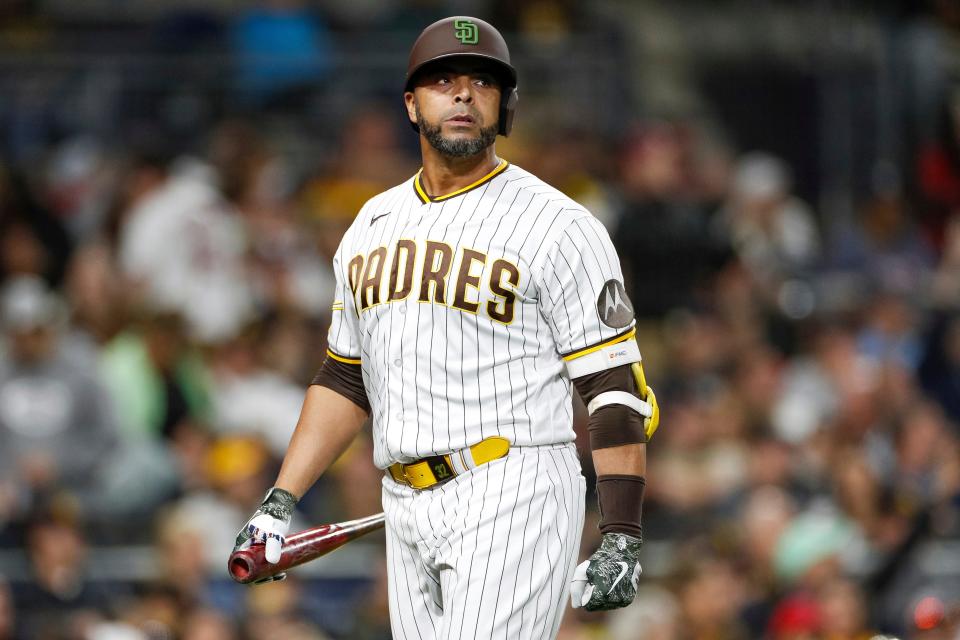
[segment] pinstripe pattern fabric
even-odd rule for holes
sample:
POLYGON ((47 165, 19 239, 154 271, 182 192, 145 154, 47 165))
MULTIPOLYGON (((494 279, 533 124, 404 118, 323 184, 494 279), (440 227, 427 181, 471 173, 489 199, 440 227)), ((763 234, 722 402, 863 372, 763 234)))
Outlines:
POLYGON ((583 525, 585 484, 573 444, 515 448, 505 458, 481 466, 431 490, 415 491, 386 477, 383 482, 383 502, 386 520, 391 626, 395 640, 445 640, 516 639, 547 640, 555 638, 568 598, 567 586, 575 566, 583 525))
POLYGON ((527 172, 513 165, 457 197, 426 203, 416 192, 412 179, 368 201, 344 237, 333 263, 338 285, 329 337, 330 350, 340 357, 360 360, 372 414, 375 462, 379 468, 469 446, 491 435, 504 436, 516 445, 542 445, 573 441, 571 387, 562 356, 613 338, 630 327, 610 328, 600 320, 596 301, 605 281, 622 279, 619 262, 606 230, 587 210, 527 172), (391 290, 407 294, 391 301, 391 290), (409 270, 410 287, 403 286, 409 270))

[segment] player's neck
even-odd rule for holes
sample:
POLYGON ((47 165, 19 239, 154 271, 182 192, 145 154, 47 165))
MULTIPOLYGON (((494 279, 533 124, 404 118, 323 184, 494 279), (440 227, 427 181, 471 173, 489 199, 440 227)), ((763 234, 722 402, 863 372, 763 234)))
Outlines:
POLYGON ((482 179, 497 167, 500 161, 495 154, 495 145, 491 145, 482 152, 474 156, 462 158, 454 158, 442 155, 434 149, 424 140, 425 146, 423 150, 423 169, 421 175, 421 184, 428 194, 433 197, 443 196, 464 188, 482 179))

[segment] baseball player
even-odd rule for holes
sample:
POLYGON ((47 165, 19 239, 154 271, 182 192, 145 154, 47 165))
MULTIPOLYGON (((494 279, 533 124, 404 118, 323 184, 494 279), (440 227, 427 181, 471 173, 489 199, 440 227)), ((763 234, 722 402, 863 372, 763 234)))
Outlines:
POLYGON ((476 18, 452 17, 426 27, 411 49, 404 95, 409 120, 419 135, 423 167, 413 178, 367 201, 343 238, 333 262, 337 280, 328 356, 310 387, 275 486, 237 538, 237 547, 263 541, 267 560, 277 562, 295 503, 357 435, 368 415, 371 419, 375 463, 386 472, 381 486, 386 523, 391 628, 397 639, 555 638, 568 594, 574 606, 596 611, 624 606, 633 600, 638 584, 646 443, 660 420, 655 398, 643 379, 632 308, 624 290, 618 257, 605 229, 587 210, 536 177, 496 156, 494 138, 509 135, 517 100, 517 79, 504 39, 490 24, 476 18), (601 515, 602 545, 588 560, 575 568, 583 525, 585 485, 575 447, 571 394, 574 385, 586 403, 601 515))

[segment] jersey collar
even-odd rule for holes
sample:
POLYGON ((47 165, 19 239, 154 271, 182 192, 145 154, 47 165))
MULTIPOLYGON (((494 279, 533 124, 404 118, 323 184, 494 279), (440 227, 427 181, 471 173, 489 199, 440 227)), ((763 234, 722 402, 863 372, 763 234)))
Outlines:
POLYGON ((422 167, 417 173, 413 182, 414 189, 418 197, 423 204, 434 202, 440 202, 465 193, 485 184, 504 171, 510 164, 506 161, 501 159, 499 164, 489 173, 475 182, 462 188, 448 194, 432 197, 427 194, 422 184, 422 167))

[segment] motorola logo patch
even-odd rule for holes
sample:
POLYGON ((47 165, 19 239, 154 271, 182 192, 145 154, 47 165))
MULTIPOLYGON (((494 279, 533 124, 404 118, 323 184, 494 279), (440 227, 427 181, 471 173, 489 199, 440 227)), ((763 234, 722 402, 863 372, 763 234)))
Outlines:
POLYGON ((606 282, 602 288, 597 301, 597 311, 602 322, 606 325, 613 328, 622 328, 628 326, 634 317, 634 310, 622 284, 618 280, 611 279, 606 282))

